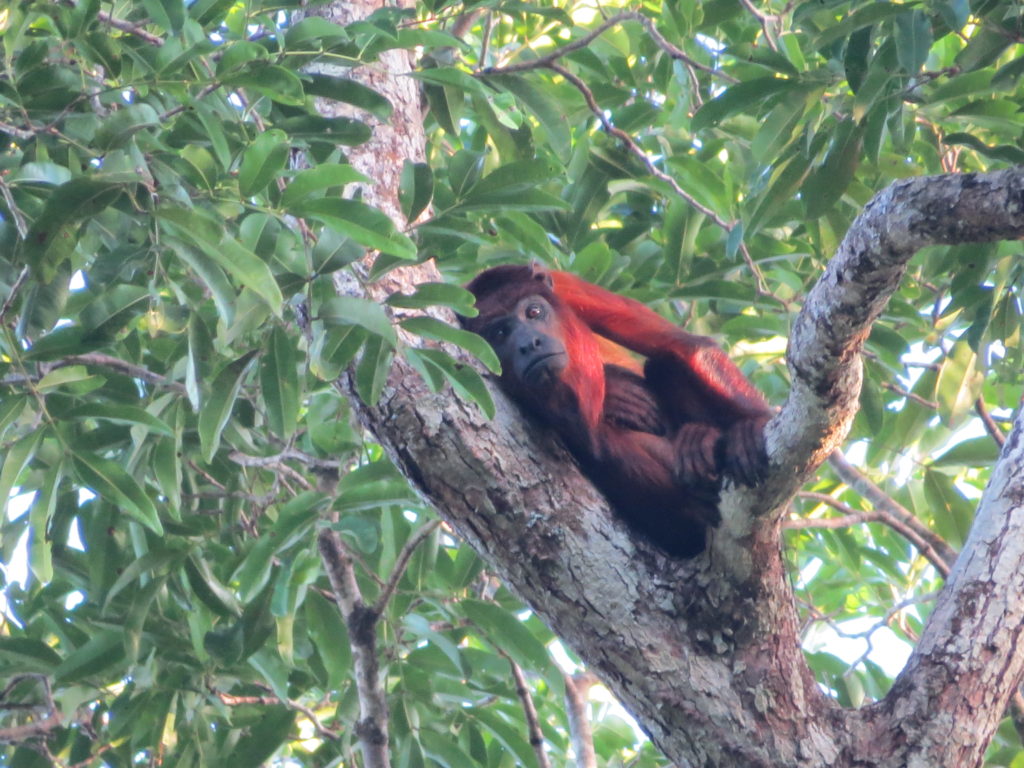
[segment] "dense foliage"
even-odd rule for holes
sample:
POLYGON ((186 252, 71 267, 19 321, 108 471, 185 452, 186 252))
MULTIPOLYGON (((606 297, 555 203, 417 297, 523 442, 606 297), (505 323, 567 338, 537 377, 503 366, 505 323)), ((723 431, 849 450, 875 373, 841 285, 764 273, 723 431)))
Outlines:
MULTIPOLYGON (((357 560, 361 588, 371 597, 388 582, 405 544, 432 519, 394 468, 348 419, 348 404, 331 383, 349 365, 364 399, 377 399, 393 355, 408 355, 429 382, 493 408, 480 375, 442 352, 403 347, 384 307, 335 294, 334 279, 368 250, 380 251, 373 275, 415 259, 434 258, 449 280, 392 300, 393 307, 469 306, 457 284, 486 264, 539 258, 646 301, 695 331, 716 336, 774 403, 788 391, 783 356, 789 323, 846 229, 872 194, 902 176, 990 169, 1024 162, 1019 111, 1024 95, 1020 5, 1008 0, 929 0, 901 3, 653 0, 614 20, 586 3, 423 3, 412 13, 389 8, 350 28, 292 14, 301 3, 284 0, 15 0, 0 10, 0 499, 10 500, 0 522, 4 598, 0 620, 0 735, 34 722, 39 730, 0 747, 5 766, 257 765, 275 755, 292 765, 352 764, 357 706, 345 627, 328 590, 315 543, 318 526, 339 530, 357 560), (368 140, 371 120, 388 120, 392 105, 346 75, 394 47, 416 50, 427 111, 428 162, 404 167, 400 202, 414 226, 402 231, 351 191, 373 182, 346 164, 346 148, 368 140), (321 117, 316 96, 351 104, 351 117, 321 117)), ((852 455, 883 492, 955 549, 962 544, 1006 419, 1022 393, 1020 245, 928 249, 919 255, 871 339, 852 455)), ((490 576, 475 554, 439 528, 425 532, 386 607, 380 635, 396 765, 536 765, 512 667, 525 669, 552 763, 570 755, 562 669, 572 665, 549 631, 490 576)), ((904 645, 913 642, 942 575, 906 538, 881 522, 792 529, 786 542, 814 672, 842 704, 855 706, 886 691, 904 645)), ((594 744, 602 765, 660 766, 662 760, 617 713, 594 697, 594 744)), ((857 514, 877 507, 826 466, 793 513, 802 520, 857 514)), ((460 344, 489 362, 479 339, 427 318, 404 320, 406 332, 460 344)), ((1020 741, 1008 720, 989 753, 990 766, 1024 765, 1020 741)))

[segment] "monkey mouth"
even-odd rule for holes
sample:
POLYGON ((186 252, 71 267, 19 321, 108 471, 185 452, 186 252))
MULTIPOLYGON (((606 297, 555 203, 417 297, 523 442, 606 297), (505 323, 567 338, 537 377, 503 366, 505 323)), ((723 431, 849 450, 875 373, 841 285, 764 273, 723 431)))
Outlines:
POLYGON ((529 381, 533 380, 542 381, 549 379, 553 379, 557 372, 560 371, 562 366, 552 364, 552 359, 564 356, 564 353, 558 352, 553 352, 537 358, 530 362, 523 371, 522 376, 524 380, 529 381))

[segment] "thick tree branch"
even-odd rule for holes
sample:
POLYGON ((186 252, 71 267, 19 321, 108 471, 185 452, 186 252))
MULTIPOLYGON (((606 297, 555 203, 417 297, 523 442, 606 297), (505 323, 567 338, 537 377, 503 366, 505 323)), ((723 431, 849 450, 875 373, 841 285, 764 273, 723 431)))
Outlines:
POLYGON ((868 729, 863 734, 875 742, 880 766, 898 765, 975 766, 1024 676, 1024 484, 1024 413, 1019 413, 984 494, 968 538, 911 657, 887 698, 862 713, 868 729), (891 755, 902 756, 898 764, 891 755))
POLYGON ((1012 169, 986 174, 955 174, 907 179, 896 182, 872 199, 855 221, 822 276, 808 296, 791 332, 788 359, 793 388, 781 414, 768 429, 773 461, 781 470, 758 500, 759 509, 781 517, 783 507, 778 503, 792 494, 844 439, 857 409, 861 378, 860 353, 865 337, 900 282, 909 259, 925 245, 985 242, 1024 237, 1024 170, 1012 169))

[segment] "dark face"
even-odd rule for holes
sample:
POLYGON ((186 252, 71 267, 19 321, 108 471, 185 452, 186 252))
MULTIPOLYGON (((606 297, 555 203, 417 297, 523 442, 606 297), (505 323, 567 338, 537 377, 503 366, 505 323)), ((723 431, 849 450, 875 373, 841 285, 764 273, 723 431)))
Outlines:
POLYGON ((566 349, 561 339, 561 331, 556 314, 548 301, 539 295, 526 296, 518 302, 510 313, 490 321, 481 331, 501 360, 504 379, 519 388, 530 390, 547 389, 555 383, 569 361, 566 349))

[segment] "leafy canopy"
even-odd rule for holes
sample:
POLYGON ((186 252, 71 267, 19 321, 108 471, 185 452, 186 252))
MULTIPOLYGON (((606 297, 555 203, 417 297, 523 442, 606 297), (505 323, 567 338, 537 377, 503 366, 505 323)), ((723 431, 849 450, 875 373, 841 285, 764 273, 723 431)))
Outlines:
MULTIPOLYGON (((276 754, 303 765, 348 763, 359 716, 344 622, 331 601, 314 542, 318 526, 336 527, 358 558, 360 587, 371 597, 391 574, 401 547, 430 516, 380 451, 349 423, 347 404, 330 383, 350 365, 362 398, 376 400, 394 354, 404 354, 428 382, 493 409, 480 375, 439 351, 401 345, 385 306, 337 296, 332 279, 370 250, 380 252, 372 275, 432 256, 450 280, 391 300, 392 307, 470 307, 458 283, 489 263, 539 258, 646 301, 695 331, 720 337, 770 400, 780 402, 787 388, 782 356, 790 320, 854 217, 872 195, 897 177, 1021 164, 1019 6, 1003 0, 873 3, 772 0, 751 10, 733 0, 648 2, 589 39, 603 21, 588 3, 421 3, 414 13, 388 9, 346 28, 313 16, 297 21, 298 2, 252 0, 18 1, 0 10, 0 321, 0 499, 11 499, 0 522, 6 608, 0 623, 0 678, 16 682, 4 700, 47 707, 45 679, 64 721, 38 739, 0 747, 0 761, 12 765, 256 765, 276 754), (428 161, 403 167, 399 200, 415 226, 403 230, 350 192, 372 182, 346 163, 346 150, 369 140, 372 120, 389 120, 392 104, 348 75, 393 47, 416 51, 427 108, 428 161), (353 117, 322 117, 317 96, 350 104, 353 117)), ((931 249, 918 257, 867 345, 866 380, 852 441, 881 488, 954 547, 961 546, 997 445, 977 421, 976 408, 1003 418, 1021 397, 1021 261, 1017 244, 931 249)), ((386 610, 380 635, 396 765, 505 766, 535 763, 508 658, 528 670, 548 749, 559 762, 570 750, 551 633, 490 578, 473 552, 437 530, 417 550, 386 610)), ((884 693, 894 670, 870 650, 886 636, 890 655, 914 640, 940 578, 915 548, 887 526, 791 531, 786 546, 807 623, 808 659, 824 685, 846 706, 884 693), (826 644, 832 626, 862 635, 852 651, 826 644)), ((662 759, 618 715, 599 711, 594 742, 602 764, 659 765, 662 759)), ((413 335, 455 342, 493 364, 479 339, 422 318, 403 324, 413 335)), ((809 491, 834 497, 854 512, 871 507, 826 468, 809 491)), ((990 765, 1022 765, 1020 742, 1007 725, 990 750, 990 765)), ((801 518, 833 515, 818 496, 799 500, 801 518)), ((0 707, 0 728, 25 722, 24 711, 0 707)))

